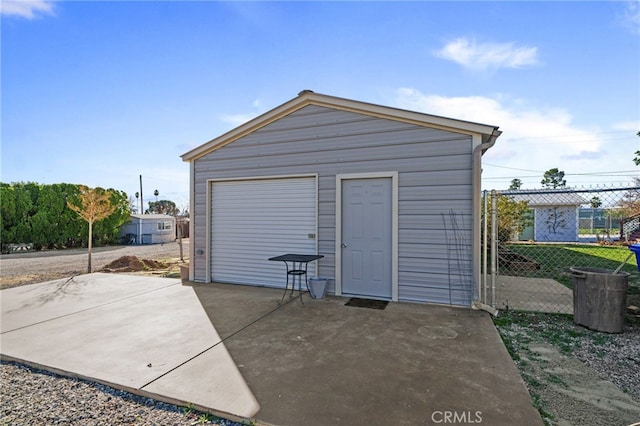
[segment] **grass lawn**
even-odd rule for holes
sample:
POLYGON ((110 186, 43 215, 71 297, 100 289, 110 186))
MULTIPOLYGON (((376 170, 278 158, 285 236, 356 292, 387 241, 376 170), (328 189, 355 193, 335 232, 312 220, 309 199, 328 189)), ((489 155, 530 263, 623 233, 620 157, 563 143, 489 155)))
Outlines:
POLYGON ((504 248, 527 257, 540 265, 540 269, 534 270, 517 270, 501 267, 499 271, 503 274, 530 277, 538 277, 551 278, 571 288, 571 279, 570 267, 596 268, 614 270, 626 259, 624 266, 621 270, 630 274, 629 281, 629 295, 635 303, 640 303, 640 275, 636 262, 636 256, 627 258, 631 252, 626 246, 604 246, 592 244, 537 244, 504 244, 504 248))

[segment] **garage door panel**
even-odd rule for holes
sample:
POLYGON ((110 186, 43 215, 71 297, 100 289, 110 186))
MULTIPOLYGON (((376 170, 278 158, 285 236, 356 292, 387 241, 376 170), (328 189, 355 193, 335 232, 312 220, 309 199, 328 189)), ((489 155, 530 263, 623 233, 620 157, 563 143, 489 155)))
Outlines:
MULTIPOLYGON (((296 178, 213 182, 211 192, 212 211, 211 236, 211 277, 213 281, 276 287, 284 287, 286 280, 284 265, 280 262, 269 262, 268 258, 286 253, 300 253, 311 254, 317 252, 315 236, 317 224, 316 191, 316 179, 312 177, 296 178)), ((315 275, 315 263, 310 263, 309 268, 309 276, 315 275)))

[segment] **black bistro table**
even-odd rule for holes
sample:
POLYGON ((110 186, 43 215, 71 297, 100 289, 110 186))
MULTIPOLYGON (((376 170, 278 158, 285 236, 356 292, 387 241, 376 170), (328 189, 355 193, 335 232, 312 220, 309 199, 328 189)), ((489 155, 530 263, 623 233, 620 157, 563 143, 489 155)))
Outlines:
POLYGON ((292 286, 290 296, 290 298, 293 297, 293 293, 295 289, 296 277, 298 277, 298 284, 301 302, 304 303, 302 300, 302 290, 301 285, 303 276, 308 290, 307 271, 308 263, 325 257, 323 255, 291 254, 285 254, 267 259, 270 261, 281 261, 285 263, 286 267, 286 277, 287 279, 284 294, 278 304, 281 304, 287 292, 289 284, 289 277, 292 276, 292 286))

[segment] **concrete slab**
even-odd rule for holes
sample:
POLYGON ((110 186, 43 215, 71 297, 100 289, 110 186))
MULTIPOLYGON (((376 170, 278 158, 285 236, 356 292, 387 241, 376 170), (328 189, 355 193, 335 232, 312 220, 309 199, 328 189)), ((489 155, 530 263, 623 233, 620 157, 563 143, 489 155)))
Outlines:
POLYGON ((232 416, 224 416, 236 420, 244 420, 253 417, 260 410, 260 405, 248 388, 242 375, 235 364, 231 365, 232 359, 224 344, 219 344, 165 375, 160 377, 141 389, 151 395, 158 395, 163 400, 182 405, 186 402, 192 403, 194 407, 204 411, 216 407, 216 411, 228 413, 232 416))
POLYGON ((3 324, 10 324, 2 334, 1 356, 19 359, 48 369, 95 380, 166 401, 193 405, 232 418, 257 418, 258 424, 297 425, 370 424, 424 425, 444 423, 447 418, 460 422, 498 425, 543 425, 517 370, 486 312, 465 309, 392 302, 384 311, 345 306, 346 299, 331 297, 317 301, 304 296, 304 306, 297 298, 278 306, 282 290, 217 284, 181 284, 178 280, 111 275, 105 284, 103 274, 93 274, 78 282, 43 284, 40 289, 15 288, 1 291, 3 324))
MULTIPOLYGON (((257 416, 259 420, 278 425, 389 424, 400 425, 423 425, 443 423, 445 415, 465 417, 467 423, 482 423, 494 425, 542 425, 541 420, 514 364, 503 345, 487 313, 465 309, 392 302, 384 311, 344 306, 346 299, 330 297, 313 301, 306 296, 304 306, 297 299, 264 315, 252 325, 234 333, 230 317, 241 319, 252 311, 243 309, 235 314, 228 307, 234 290, 222 285, 193 285, 194 290, 222 335, 231 335, 224 342, 262 407, 257 416), (219 324, 217 318, 228 318, 219 324)), ((258 296, 245 295, 255 304, 258 299, 275 305, 281 293, 275 290, 254 289, 258 296)))
POLYGON ((142 276, 110 274, 104 273, 95 273, 77 276, 72 279, 67 278, 39 284, 17 287, 0 292, 0 301, 2 313, 1 331, 4 332, 71 314, 79 311, 114 302, 169 286, 178 284, 179 280, 152 279, 142 276))
POLYGON ((2 322, 10 324, 2 334, 1 351, 4 358, 26 361, 31 364, 71 375, 98 381, 134 392, 139 391, 155 394, 161 399, 184 404, 191 403, 218 413, 250 419, 260 407, 246 384, 193 291, 178 280, 124 275, 108 275, 113 279, 106 279, 105 274, 93 274, 71 281, 48 283, 37 289, 18 288, 1 291, 3 303, 2 322), (198 386, 189 389, 187 384, 201 383, 208 381, 225 383, 224 389, 198 386), (194 362, 195 368, 181 368, 184 363, 194 362), (202 362, 207 362, 207 369, 196 368, 202 362), (157 394, 158 390, 171 388, 171 392, 157 394))
POLYGON ((497 277, 496 300, 496 307, 504 310, 507 306, 511 309, 540 312, 553 313, 564 313, 569 314, 573 313, 573 297, 572 290, 552 279, 544 278, 533 278, 501 275, 497 277))

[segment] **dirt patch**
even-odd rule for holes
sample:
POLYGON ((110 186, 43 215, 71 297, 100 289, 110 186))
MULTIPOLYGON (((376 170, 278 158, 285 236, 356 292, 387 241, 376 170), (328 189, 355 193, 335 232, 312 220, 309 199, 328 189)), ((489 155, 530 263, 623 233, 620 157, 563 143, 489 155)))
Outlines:
POLYGON ((60 273, 52 272, 43 273, 39 274, 35 273, 26 274, 14 276, 8 276, 0 277, 0 289, 6 289, 19 286, 55 280, 80 274, 79 270, 60 273))
POLYGON ((146 259, 140 259, 135 256, 123 256, 107 264, 100 272, 139 272, 146 271, 167 269, 169 265, 166 263, 154 260, 146 259))
POLYGON ((634 321, 627 322, 623 333, 617 334, 599 333, 574 324, 571 316, 516 312, 507 312, 493 320, 525 382, 534 402, 546 425, 628 425, 640 420, 640 374, 638 369, 640 356, 640 329, 634 321))
POLYGON ((623 425, 631 424, 640 418, 640 408, 631 395, 624 392, 613 383, 600 375, 586 364, 572 356, 564 355, 554 345, 544 342, 532 342, 529 346, 529 352, 521 358, 527 364, 524 369, 529 377, 528 384, 546 406, 546 410, 552 415, 553 420, 546 419, 548 424, 600 425, 605 426, 618 424, 623 425))
MULTIPOLYGON (((55 280, 62 278, 66 278, 87 273, 87 249, 71 249, 69 250, 54 250, 11 255, 0 255, 0 289, 55 280)), ((189 260, 186 256, 189 252, 189 240, 184 238, 182 254, 178 242, 161 244, 132 246, 94 247, 92 258, 93 271, 101 271, 115 261, 128 256, 134 256, 140 259, 152 259, 160 263, 148 263, 143 267, 136 265, 131 268, 136 271, 124 273, 131 274, 146 274, 174 278, 180 278, 180 266, 189 260)))

